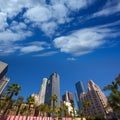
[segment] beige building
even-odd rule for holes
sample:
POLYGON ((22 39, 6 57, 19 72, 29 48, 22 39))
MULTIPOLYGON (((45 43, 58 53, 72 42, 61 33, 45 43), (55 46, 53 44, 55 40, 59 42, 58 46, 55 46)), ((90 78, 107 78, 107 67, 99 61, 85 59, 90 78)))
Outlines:
POLYGON ((88 92, 86 93, 81 94, 80 99, 81 97, 82 102, 87 101, 91 102, 90 103, 88 106, 84 107, 84 114, 87 116, 91 115, 93 116, 100 115, 105 117, 103 118, 110 119, 111 119, 113 115, 113 112, 111 107, 107 107, 108 103, 106 96, 104 94, 98 86, 91 80, 89 80, 88 83, 88 92))
POLYGON ((8 83, 9 81, 9 79, 5 77, 6 72, 7 74, 8 68, 8 64, 4 63, 5 62, 0 61, 0 96, 1 94, 8 83))

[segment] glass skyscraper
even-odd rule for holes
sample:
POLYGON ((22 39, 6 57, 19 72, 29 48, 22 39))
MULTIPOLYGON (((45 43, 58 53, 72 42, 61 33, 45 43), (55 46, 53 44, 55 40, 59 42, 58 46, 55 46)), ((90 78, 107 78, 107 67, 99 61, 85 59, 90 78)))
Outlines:
POLYGON ((52 95, 56 95, 58 99, 56 105, 56 106, 60 106, 60 86, 59 75, 57 73, 53 73, 53 75, 52 73, 47 81, 46 88, 45 99, 45 103, 49 105, 51 105, 51 100, 50 99, 52 95))
POLYGON ((76 89, 76 97, 79 110, 80 109, 82 109, 82 104, 80 98, 80 94, 86 92, 85 86, 83 82, 82 81, 78 81, 75 85, 76 89))

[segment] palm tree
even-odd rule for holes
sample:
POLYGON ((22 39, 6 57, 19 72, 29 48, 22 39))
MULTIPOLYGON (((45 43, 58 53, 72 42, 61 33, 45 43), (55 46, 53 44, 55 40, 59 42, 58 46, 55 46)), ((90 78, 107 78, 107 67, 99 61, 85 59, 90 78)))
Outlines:
POLYGON ((17 84, 12 84, 11 86, 7 86, 7 91, 6 89, 8 96, 9 94, 9 96, 11 100, 14 95, 17 96, 19 93, 21 89, 21 88, 22 87, 17 84))
POLYGON ((28 108, 26 107, 28 106, 26 106, 22 107, 19 111, 20 115, 25 115, 28 108))
POLYGON ((111 91, 109 96, 108 97, 108 101, 109 103, 107 104, 111 104, 110 105, 113 109, 113 110, 117 112, 118 111, 120 111, 120 94, 119 87, 117 86, 119 86, 116 80, 115 83, 113 80, 112 84, 110 84, 106 86, 105 86, 103 90, 107 91, 105 90, 107 90, 111 91))
POLYGON ((5 115, 7 111, 11 106, 12 97, 15 95, 16 97, 18 95, 21 89, 21 88, 22 87, 17 84, 12 84, 11 86, 7 86, 7 87, 6 91, 8 96, 7 99, 8 101, 7 106, 4 112, 3 113, 3 117, 5 115))
POLYGON ((64 114, 65 119, 68 115, 68 106, 66 106, 63 102, 62 109, 64 113, 64 114))
POLYGON ((84 101, 83 103, 82 101, 83 108, 87 109, 91 104, 91 102, 89 101, 84 101))
POLYGON ((43 119, 44 115, 48 112, 48 105, 46 104, 40 104, 38 107, 39 112, 40 110, 40 114, 42 117, 43 119))
POLYGON ((57 115, 57 117, 61 118, 62 116, 62 107, 58 107, 55 111, 57 115))
POLYGON ((75 106, 73 102, 71 104, 73 111, 73 116, 75 119, 75 106))
POLYGON ((29 96, 27 99, 28 108, 27 115, 26 119, 27 119, 29 114, 30 114, 32 105, 34 105, 35 101, 35 100, 34 96, 29 96))
POLYGON ((19 97, 19 98, 16 102, 17 109, 16 114, 17 116, 19 112, 22 104, 23 102, 23 97, 19 97))
POLYGON ((6 102, 1 100, 0 101, 0 115, 1 117, 3 110, 4 112, 4 106, 5 108, 6 102))
POLYGON ((80 118, 81 116, 81 120, 83 120, 83 110, 77 110, 77 113, 80 118))
POLYGON ((50 99, 52 104, 53 110, 53 114, 54 114, 56 106, 56 103, 58 98, 56 94, 53 94, 50 99))

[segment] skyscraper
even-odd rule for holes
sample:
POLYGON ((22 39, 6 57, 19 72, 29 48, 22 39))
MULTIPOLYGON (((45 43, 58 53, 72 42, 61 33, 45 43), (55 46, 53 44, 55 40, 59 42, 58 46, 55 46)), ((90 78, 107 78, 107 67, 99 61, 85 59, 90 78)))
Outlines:
POLYGON ((0 95, 4 89, 5 88, 9 81, 9 79, 5 77, 3 77, 0 81, 0 95))
POLYGON ((75 85, 76 89, 76 98, 79 111, 81 108, 82 110, 82 105, 80 97, 80 94, 86 92, 85 86, 84 85, 82 81, 78 81, 75 85))
POLYGON ((38 97, 39 95, 39 104, 43 104, 42 103, 44 104, 45 100, 45 94, 46 90, 47 78, 43 78, 43 82, 40 89, 39 93, 38 97))
POLYGON ((88 92, 86 93, 82 93, 80 97, 81 97, 81 101, 83 102, 85 101, 89 101, 90 103, 90 105, 88 107, 84 108, 84 114, 87 116, 92 115, 94 116, 99 115, 103 116, 107 119, 112 119, 113 115, 112 117, 113 113, 112 115, 113 112, 111 107, 108 107, 108 102, 106 97, 99 87, 100 86, 98 86, 91 80, 89 80, 88 83, 88 92))
POLYGON ((47 81, 46 88, 45 99, 45 103, 49 105, 51 105, 51 100, 50 99, 52 95, 56 95, 58 99, 57 104, 56 102, 56 106, 60 106, 60 86, 59 75, 57 73, 53 73, 53 75, 52 73, 47 81))
POLYGON ((0 81, 2 79, 7 72, 8 68, 8 64, 5 63, 0 61, 0 81))
POLYGON ((8 69, 8 64, 5 63, 0 61, 0 95, 9 81, 9 79, 5 77, 5 75, 8 69))

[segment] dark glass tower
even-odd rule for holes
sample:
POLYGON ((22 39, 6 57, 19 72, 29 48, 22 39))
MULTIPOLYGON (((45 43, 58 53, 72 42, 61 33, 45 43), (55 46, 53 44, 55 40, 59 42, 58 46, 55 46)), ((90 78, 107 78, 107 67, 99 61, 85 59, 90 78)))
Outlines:
POLYGON ((85 86, 82 81, 78 81, 75 85, 76 89, 76 97, 79 110, 80 109, 82 109, 82 104, 80 98, 80 94, 84 92, 86 92, 85 86))
POLYGON ((71 92, 66 91, 64 95, 62 96, 62 100, 67 102, 74 103, 73 96, 71 92))
POLYGON ((52 73, 47 82, 46 88, 45 99, 45 103, 49 105, 51 105, 51 100, 50 99, 52 95, 56 95, 58 99, 56 105, 56 106, 60 106, 60 86, 59 75, 57 73, 53 73, 53 75, 52 73))

